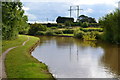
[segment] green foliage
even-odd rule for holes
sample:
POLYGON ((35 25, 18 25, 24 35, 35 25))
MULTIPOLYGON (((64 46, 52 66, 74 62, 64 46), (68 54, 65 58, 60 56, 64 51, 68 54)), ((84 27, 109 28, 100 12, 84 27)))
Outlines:
POLYGON ((77 18, 77 22, 83 22, 81 23, 85 22, 92 23, 96 23, 96 22, 95 18, 89 17, 84 15, 80 15, 78 19, 77 18))
POLYGON ((27 19, 28 21, 27 16, 24 15, 24 10, 22 8, 22 3, 18 1, 19 2, 2 2, 2 24, 3 22, 2 27, 2 39, 6 39, 7 40, 12 39, 16 39, 18 37, 18 33, 20 32, 24 32, 28 30, 28 26, 27 21, 27 19))
POLYGON ((51 30, 49 31, 47 31, 45 35, 50 36, 51 36, 56 34, 51 30))
POLYGON ((81 31, 88 32, 94 31, 103 32, 103 28, 80 28, 81 31))
POLYGON ((98 39, 101 40, 102 39, 102 35, 103 33, 96 31, 92 31, 96 37, 94 38, 98 40, 98 39))
POLYGON ((80 30, 75 30, 74 33, 74 37, 85 40, 92 40, 101 39, 101 35, 100 32, 96 31, 89 32, 85 32, 80 30))
POLYGON ((89 26, 92 27, 101 27, 99 25, 101 24, 98 23, 89 23, 89 26))
POLYGON ((83 22, 81 26, 81 27, 85 28, 89 26, 89 23, 87 22, 83 22))
POLYGON ((35 35, 44 35, 47 34, 43 31, 37 31, 35 35))
POLYGON ((74 33, 74 37, 81 39, 82 39, 82 38, 84 34, 84 32, 82 31, 75 31, 74 33))
POLYGON ((73 34, 74 30, 72 29, 66 29, 62 31, 64 32, 62 33, 67 34, 73 34))
POLYGON ((59 22, 57 27, 59 28, 63 28, 65 27, 61 24, 59 22))
POLYGON ((57 34, 63 34, 62 30, 55 30, 54 33, 57 34))
POLYGON ((117 9, 112 13, 108 14, 100 19, 99 21, 101 25, 102 27, 103 25, 104 30, 103 39, 106 41, 117 43, 120 43, 120 22, 119 24, 120 18, 120 10, 118 9, 117 9))
POLYGON ((75 22, 70 25, 72 26, 81 26, 82 24, 82 22, 75 22))
POLYGON ((83 35, 83 40, 96 40, 96 36, 94 32, 88 32, 83 35))
POLYGON ((64 22, 69 21, 74 22, 74 18, 66 17, 57 16, 59 17, 56 19, 57 24, 58 23, 66 23, 64 22))
POLYGON ((36 24, 31 24, 30 26, 29 33, 27 34, 34 35, 37 33, 35 32, 42 31, 46 31, 47 29, 47 27, 43 25, 35 23, 36 24))
POLYGON ((73 23, 74 22, 67 20, 69 21, 65 21, 64 25, 65 23, 65 26, 69 26, 70 27, 73 23))
POLYGON ((17 38, 18 36, 18 30, 15 28, 11 28, 11 26, 7 26, 3 24, 2 27, 2 39, 5 40, 12 40, 13 38, 13 40, 17 38))
POLYGON ((53 29, 51 30, 57 29, 57 27, 52 27, 49 29, 53 29))

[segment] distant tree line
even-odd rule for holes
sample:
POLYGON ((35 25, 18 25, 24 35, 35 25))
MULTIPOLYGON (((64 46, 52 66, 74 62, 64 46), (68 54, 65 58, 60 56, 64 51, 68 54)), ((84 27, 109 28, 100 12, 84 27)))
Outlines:
POLYGON ((74 18, 67 17, 63 17, 59 16, 56 20, 57 23, 65 23, 67 21, 74 22, 74 18))
POLYGON ((23 34, 27 33, 27 32, 29 28, 28 22, 27 24, 28 19, 26 15, 24 15, 24 10, 22 8, 22 3, 18 1, 19 2, 14 2, 10 1, 12 2, 2 2, 2 24, 1 22, 2 26, 2 39, 8 40, 15 39, 16 39, 19 33, 22 33, 20 34, 25 33, 23 34))
POLYGON ((97 23, 95 19, 96 18, 89 17, 84 15, 80 15, 77 20, 77 22, 83 22, 81 23, 85 22, 92 23, 97 23))
POLYGON ((84 15, 80 15, 77 20, 78 21, 74 22, 74 18, 65 17, 61 17, 59 16, 56 20, 57 23, 62 23, 66 26, 80 26, 85 28, 88 27, 98 27, 100 25, 96 22, 95 18, 89 17, 84 15))

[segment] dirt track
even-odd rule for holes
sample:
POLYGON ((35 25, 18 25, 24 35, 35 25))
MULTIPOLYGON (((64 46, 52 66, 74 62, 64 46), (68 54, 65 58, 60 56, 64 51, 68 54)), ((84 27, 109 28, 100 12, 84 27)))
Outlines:
MULTIPOLYGON (((13 47, 12 47, 8 49, 4 52, 2 54, 0 57, 0 80, 3 78, 7 78, 7 76, 5 70, 5 62, 4 64, 5 58, 7 53, 13 49, 17 48, 18 47, 20 46, 15 46, 13 47)), ((26 43, 27 42, 29 41, 29 36, 27 40, 23 42, 22 46, 24 46, 26 43)))

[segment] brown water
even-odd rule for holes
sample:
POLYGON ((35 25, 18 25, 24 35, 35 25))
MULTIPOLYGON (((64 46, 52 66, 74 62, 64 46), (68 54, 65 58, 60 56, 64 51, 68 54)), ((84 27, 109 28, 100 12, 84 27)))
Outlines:
POLYGON ((120 51, 120 47, 118 45, 114 45, 105 43, 89 41, 83 41, 69 37, 49 37, 41 36, 40 38, 41 42, 32 53, 33 56, 40 61, 44 63, 49 66, 49 70, 53 75, 54 77, 59 78, 113 78, 118 77, 119 73, 120 75, 119 67, 120 65, 118 61, 120 60, 118 51, 120 51))

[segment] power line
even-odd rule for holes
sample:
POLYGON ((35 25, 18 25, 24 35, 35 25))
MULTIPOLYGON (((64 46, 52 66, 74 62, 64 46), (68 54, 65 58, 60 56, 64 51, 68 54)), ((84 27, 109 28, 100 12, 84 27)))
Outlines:
POLYGON ((70 16, 71 18, 71 14, 73 10, 77 11, 77 19, 79 16, 80 11, 79 13, 79 11, 84 9, 80 9, 80 8, 77 4, 76 9, 72 9, 73 6, 70 6, 70 9, 67 11, 70 11, 70 16))

